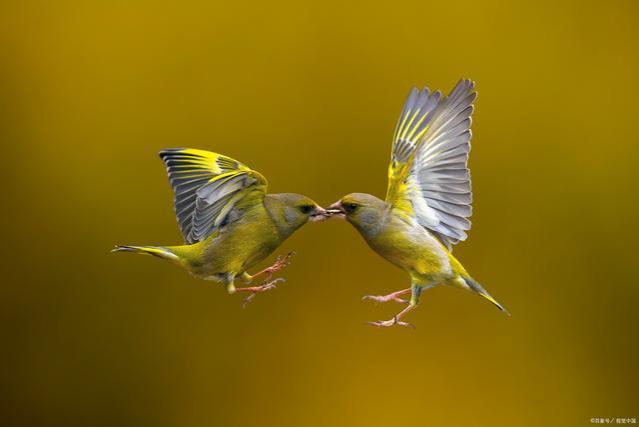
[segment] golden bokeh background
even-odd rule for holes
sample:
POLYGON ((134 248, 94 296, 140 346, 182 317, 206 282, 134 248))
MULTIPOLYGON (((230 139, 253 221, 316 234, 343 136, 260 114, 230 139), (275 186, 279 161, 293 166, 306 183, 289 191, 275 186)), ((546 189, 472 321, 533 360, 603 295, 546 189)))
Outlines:
POLYGON ((39 2, 10 0, 0 5, 0 136, 2 143, 3 222, 2 281, 0 287, 2 424, 21 426, 365 426, 456 425, 489 426, 589 425, 592 417, 639 417, 639 290, 637 286, 637 99, 639 95, 639 7, 634 0, 506 2, 502 1, 410 2, 208 2, 187 1, 39 2), (407 287, 407 276, 371 251, 352 227, 338 220, 304 227, 277 252, 298 251, 284 275, 288 282, 242 309, 239 296, 228 296, 220 285, 194 279, 178 268, 149 257, 108 253, 113 244, 175 244, 181 241, 172 210, 172 195, 157 152, 162 148, 186 146, 217 151, 238 159, 268 176, 271 192, 300 192, 325 205, 354 190, 383 196, 392 131, 406 93, 413 84, 449 91, 461 76, 475 79, 478 89, 471 160, 475 195, 474 229, 455 253, 473 275, 514 314, 509 318, 473 294, 447 288, 429 290, 411 319, 418 329, 374 329, 364 322, 391 317, 400 307, 359 301, 364 293, 383 293, 407 287))

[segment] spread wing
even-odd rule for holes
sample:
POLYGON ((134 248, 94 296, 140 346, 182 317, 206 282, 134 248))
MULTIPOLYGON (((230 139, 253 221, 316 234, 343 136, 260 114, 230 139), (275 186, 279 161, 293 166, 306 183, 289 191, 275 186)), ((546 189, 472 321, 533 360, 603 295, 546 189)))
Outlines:
POLYGON ((389 182, 386 201, 394 207, 416 218, 420 224, 431 231, 450 249, 455 244, 466 239, 470 224, 472 196, 470 172, 467 166, 471 135, 471 117, 476 94, 473 81, 461 80, 447 97, 441 98, 439 92, 430 93, 428 88, 421 90, 413 89, 406 101, 396 129, 389 172, 389 182))
POLYGON ((186 243, 191 244, 204 240, 214 231, 223 224, 234 206, 249 194, 257 192, 258 197, 263 197, 266 192, 267 182, 262 175, 239 162, 226 156, 202 150, 182 148, 162 150, 159 154, 167 168, 170 183, 174 192, 174 206, 178 222, 186 243))

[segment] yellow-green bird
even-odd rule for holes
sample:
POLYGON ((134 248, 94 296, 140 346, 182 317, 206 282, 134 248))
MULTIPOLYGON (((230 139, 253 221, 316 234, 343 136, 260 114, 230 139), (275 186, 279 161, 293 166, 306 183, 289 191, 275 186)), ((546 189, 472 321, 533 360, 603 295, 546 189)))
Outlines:
POLYGON ((302 195, 290 193, 267 194, 267 181, 262 175, 234 159, 218 154, 198 149, 179 148, 162 150, 159 154, 166 166, 170 183, 174 192, 174 206, 178 222, 186 244, 178 246, 116 246, 115 251, 127 251, 156 256, 181 266, 194 275, 205 280, 214 280, 225 284, 230 294, 240 291, 251 293, 244 301, 248 303, 257 293, 273 289, 281 279, 270 280, 273 273, 288 265, 291 254, 277 260, 275 264, 253 275, 246 271, 273 253, 286 239, 307 222, 326 219, 326 211, 309 198, 302 195), (238 277, 248 283, 259 276, 265 276, 266 280, 259 286, 236 288, 234 282, 238 277))
POLYGON ((375 326, 410 325, 400 319, 416 306, 423 291, 437 285, 448 285, 473 291, 487 299, 503 311, 507 312, 483 287, 472 278, 452 253, 452 246, 466 239, 470 224, 472 196, 470 173, 467 166, 471 136, 471 117, 476 94, 473 81, 462 79, 448 96, 442 97, 439 91, 432 92, 427 88, 420 90, 413 88, 406 101, 395 131, 391 160, 388 171, 388 188, 385 201, 369 194, 355 193, 347 195, 327 209, 330 214, 346 219, 357 229, 373 250, 392 263, 403 269, 410 275, 411 287, 383 296, 365 296, 364 298, 380 302, 395 301, 408 304, 406 308, 390 320, 370 323, 375 326), (411 293, 411 297, 408 301, 399 297, 411 293))

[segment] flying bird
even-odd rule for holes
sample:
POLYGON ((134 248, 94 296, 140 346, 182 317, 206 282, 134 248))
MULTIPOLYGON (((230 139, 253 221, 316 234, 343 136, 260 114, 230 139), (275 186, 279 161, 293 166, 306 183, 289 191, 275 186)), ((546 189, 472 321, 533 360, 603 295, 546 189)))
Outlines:
POLYGON ((373 250, 390 262, 406 271, 410 277, 412 287, 382 296, 367 295, 363 298, 380 302, 396 301, 407 305, 401 312, 389 320, 369 323, 376 326, 413 326, 401 319, 416 306, 423 291, 438 285, 447 285, 472 291, 487 299, 503 311, 508 312, 479 283, 472 278, 452 253, 452 246, 467 238, 466 231, 470 229, 472 195, 470 173, 467 165, 471 138, 471 118, 477 93, 471 80, 461 80, 447 97, 442 97, 439 91, 412 89, 405 103, 394 133, 391 159, 388 171, 388 186, 385 201, 369 194, 355 193, 347 195, 327 209, 329 214, 345 219, 355 227, 373 250), (411 295, 409 300, 401 297, 407 294, 411 295))
POLYGON ((267 181, 262 175, 234 159, 208 151, 186 148, 164 149, 159 154, 166 166, 170 183, 174 192, 174 206, 179 226, 185 241, 185 245, 173 246, 118 246, 112 251, 125 251, 152 255, 183 267, 196 277, 223 283, 229 293, 242 292, 250 293, 243 303, 249 302, 256 294, 275 288, 277 283, 285 279, 271 279, 272 275, 288 264, 293 253, 278 258, 273 265, 252 275, 246 271, 271 255, 288 237, 309 221, 319 221, 327 218, 326 211, 307 196, 290 193, 267 194, 267 181), (235 282, 238 277, 247 284, 259 277, 266 278, 260 286, 235 287, 235 282))

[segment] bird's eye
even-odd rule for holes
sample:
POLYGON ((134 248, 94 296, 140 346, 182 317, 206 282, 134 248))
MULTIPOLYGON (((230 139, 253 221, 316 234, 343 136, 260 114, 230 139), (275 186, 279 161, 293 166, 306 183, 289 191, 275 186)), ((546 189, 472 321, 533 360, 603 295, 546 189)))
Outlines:
POLYGON ((308 214, 313 210, 313 206, 308 205, 304 205, 299 208, 302 213, 304 214, 308 214))
POLYGON ((358 206, 356 203, 347 203, 343 205, 343 206, 347 213, 350 213, 354 211, 358 206))

